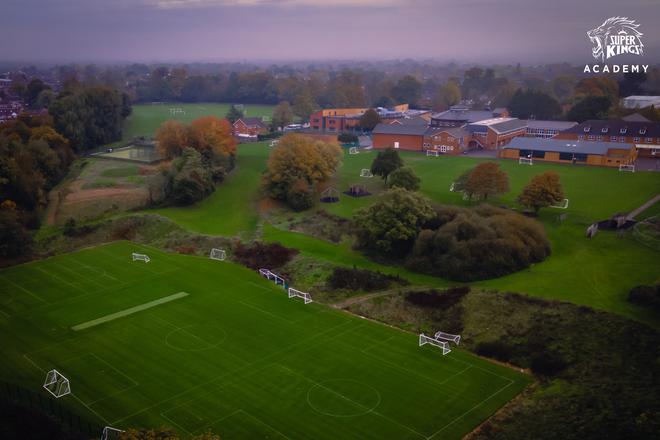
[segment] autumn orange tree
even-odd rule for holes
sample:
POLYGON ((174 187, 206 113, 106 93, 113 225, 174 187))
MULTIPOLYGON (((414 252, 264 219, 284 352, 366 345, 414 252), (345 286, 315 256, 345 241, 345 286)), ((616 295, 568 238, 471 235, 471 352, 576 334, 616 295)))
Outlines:
POLYGON ((171 120, 163 123, 156 133, 159 151, 164 158, 170 159, 181 155, 185 147, 194 148, 202 154, 205 158, 225 161, 233 165, 236 153, 236 141, 232 135, 231 126, 227 120, 212 116, 206 116, 195 120, 187 127, 177 121, 171 120))
POLYGON ((271 197, 288 203, 295 209, 305 209, 313 203, 311 196, 317 184, 330 178, 335 172, 340 162, 341 154, 341 148, 335 143, 317 141, 302 135, 290 134, 283 137, 271 153, 268 160, 267 171, 264 177, 264 185, 271 197), (301 204, 296 204, 297 200, 306 200, 301 204), (305 192, 311 197, 303 197, 305 192))
POLYGON ((468 172, 469 173, 458 179, 465 181, 461 189, 467 194, 470 199, 475 196, 486 200, 490 197, 508 192, 509 188, 508 176, 504 171, 500 169, 499 165, 493 162, 486 162, 478 165, 468 172))
POLYGON ((187 139, 186 128, 181 122, 174 120, 170 120, 163 123, 156 131, 156 137, 158 149, 161 156, 166 159, 171 159, 177 156, 180 156, 183 150, 187 145, 187 139))
POLYGON ((546 207, 560 203, 564 199, 564 194, 559 175, 553 171, 548 171, 541 174, 534 176, 522 192, 518 198, 519 203, 525 207, 533 209, 536 215, 541 208, 546 207))

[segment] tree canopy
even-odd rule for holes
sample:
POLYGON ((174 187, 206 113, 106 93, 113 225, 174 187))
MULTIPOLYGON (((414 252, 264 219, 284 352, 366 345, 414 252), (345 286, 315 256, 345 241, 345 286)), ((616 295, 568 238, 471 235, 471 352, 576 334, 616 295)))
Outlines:
POLYGON ((391 148, 379 151, 376 157, 373 161, 370 169, 372 174, 380 176, 385 180, 391 172, 404 165, 403 162, 397 151, 391 148))
POLYGON ((523 119, 553 119, 561 114, 561 108, 557 100, 547 94, 540 91, 532 90, 519 90, 515 92, 508 105, 510 111, 512 116, 523 119))
POLYGON ((509 191, 508 175, 501 169, 497 163, 491 162, 484 162, 473 168, 459 177, 455 186, 455 190, 464 191, 471 200, 474 197, 486 200, 489 197, 505 193, 509 191))
POLYGON ((564 194, 559 175, 553 171, 548 171, 541 174, 534 176, 524 189, 518 198, 519 203, 528 208, 532 208, 536 214, 541 208, 546 207, 560 203, 564 199, 564 194))
POLYGON ((360 127, 366 131, 371 131, 381 122, 381 118, 377 111, 372 108, 369 108, 361 115, 360 120, 360 127))
POLYGON ((416 191, 419 189, 421 180, 415 173, 411 167, 403 166, 393 171, 387 178, 387 184, 388 188, 402 188, 411 191, 416 191))
POLYGON ((243 111, 238 108, 237 106, 233 105, 232 104, 226 115, 226 119, 232 124, 244 116, 244 115, 243 111))
POLYGON ((282 101, 277 105, 273 111, 272 118, 272 126, 277 129, 280 129, 290 124, 293 120, 293 111, 288 101, 282 101))

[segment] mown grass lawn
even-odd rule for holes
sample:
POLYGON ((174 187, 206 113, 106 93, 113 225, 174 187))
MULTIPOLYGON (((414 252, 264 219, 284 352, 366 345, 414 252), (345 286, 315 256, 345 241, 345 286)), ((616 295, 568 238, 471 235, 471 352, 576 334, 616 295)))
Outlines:
POLYGON ((228 439, 328 439, 385 440, 458 439, 474 428, 533 381, 531 377, 477 357, 456 347, 446 356, 432 346, 418 347, 418 335, 406 333, 320 305, 287 298, 285 291, 252 271, 232 263, 167 253, 129 242, 117 242, 0 271, 0 332, 5 336, 0 347, 0 376, 42 394, 44 401, 53 398, 40 388, 47 371, 55 368, 70 380, 72 394, 60 398, 58 402, 102 426, 109 425, 123 429, 133 426, 171 426, 184 437, 211 430, 228 439), (132 251, 149 254, 150 263, 131 260, 132 251))
MULTIPOLYGON (((131 115, 124 121, 122 140, 125 141, 140 136, 153 137, 157 128, 164 122, 171 119, 177 120, 185 123, 189 123, 193 120, 204 116, 213 115, 221 118, 225 117, 231 105, 228 103, 165 103, 161 104, 137 104, 132 106, 133 110, 131 115), (182 109, 186 114, 177 113, 173 116, 170 112, 170 108, 182 109)), ((256 105, 246 104, 244 107, 246 112, 245 116, 250 117, 256 117, 271 116, 274 106, 270 105, 256 105)))

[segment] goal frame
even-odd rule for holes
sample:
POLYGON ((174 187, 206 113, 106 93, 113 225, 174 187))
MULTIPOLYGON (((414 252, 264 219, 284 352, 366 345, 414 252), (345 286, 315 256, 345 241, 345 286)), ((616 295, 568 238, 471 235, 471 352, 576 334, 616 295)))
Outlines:
POLYGON ((450 342, 454 342, 456 345, 460 345, 461 336, 456 334, 452 334, 440 331, 437 331, 434 335, 434 339, 438 340, 442 340, 450 342))
POLYGON ((374 177, 373 174, 370 169, 361 169, 360 176, 361 177, 369 178, 373 178, 374 177))
POLYGON ((635 171, 635 165, 633 164, 621 164, 619 165, 619 169, 620 173, 622 171, 630 172, 634 173, 635 171))
POLYGON ((283 278, 267 269, 262 268, 258 270, 260 274, 261 275, 271 281, 275 281, 276 284, 284 286, 285 285, 285 281, 283 278))
POLYGON ((148 263, 150 262, 150 258, 148 255, 144 254, 136 253, 132 253, 132 261, 145 261, 143 262, 148 263))
POLYGON ((555 205, 551 205, 552 208, 563 209, 567 209, 569 205, 569 200, 568 198, 564 198, 561 202, 555 205))
POLYGON ((533 165, 533 158, 531 157, 519 157, 519 165, 524 164, 531 165, 529 166, 533 165))
POLYGON ((429 344, 434 346, 440 348, 443 356, 451 352, 451 350, 449 347, 449 343, 445 341, 438 340, 431 337, 427 336, 422 332, 419 336, 419 345, 420 347, 426 344, 429 344))
POLYGON ((426 156, 429 157, 439 157, 439 151, 434 149, 427 149, 426 152, 426 156))
POLYGON ((209 255, 209 258, 212 259, 220 261, 224 261, 226 258, 226 251, 223 249, 216 248, 212 248, 209 255))
POLYGON ((357 147, 350 147, 349 150, 349 155, 352 155, 359 154, 359 152, 357 147))
POLYGON ((126 431, 120 429, 109 426, 105 426, 102 431, 101 435, 100 440, 111 440, 111 438, 114 438, 114 434, 118 436, 121 432, 122 433, 126 431))
POLYGON ((66 395, 71 394, 71 389, 69 380, 55 369, 53 369, 47 372, 45 382, 44 380, 43 388, 56 398, 60 398, 66 395))
POLYGON ((293 288, 288 288, 288 298, 293 298, 298 297, 303 299, 304 300, 304 304, 308 304, 313 302, 311 295, 309 293, 298 290, 293 288))

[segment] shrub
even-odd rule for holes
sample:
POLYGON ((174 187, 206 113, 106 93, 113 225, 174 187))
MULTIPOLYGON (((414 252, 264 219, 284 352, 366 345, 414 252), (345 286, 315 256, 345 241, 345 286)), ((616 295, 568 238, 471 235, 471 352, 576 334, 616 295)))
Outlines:
POLYGON ((649 307, 660 312, 660 284, 653 286, 641 285, 637 286, 630 290, 628 298, 628 302, 642 306, 649 307))
POLYGON ((448 309, 461 302, 464 296, 470 292, 470 286, 464 286, 462 287, 455 287, 442 291, 433 290, 425 291, 420 291, 408 293, 405 297, 406 301, 416 306, 427 308, 440 309, 448 309))
POLYGON ((255 242, 250 246, 246 246, 241 243, 237 244, 233 251, 233 258, 241 264, 245 266, 256 270, 260 268, 274 269, 284 265, 292 259, 299 251, 296 249, 287 248, 278 243, 265 244, 261 242, 255 242))
POLYGON ((348 144, 349 143, 357 143, 359 140, 357 135, 350 133, 340 133, 338 136, 338 140, 339 142, 348 144))
POLYGON ((314 192, 304 179, 299 179, 293 183, 288 192, 286 202, 294 211, 303 211, 312 207, 315 203, 314 192))
POLYGON ((476 353, 482 356, 488 357, 499 360, 503 362, 507 362, 513 357, 514 353, 513 347, 503 342, 499 341, 490 341, 488 342, 482 342, 478 344, 475 350, 476 353))
POLYGON ((329 288, 334 290, 341 289, 371 291, 386 289, 390 286, 393 281, 401 285, 407 285, 408 281, 397 276, 385 274, 378 272, 353 268, 335 267, 330 275, 327 279, 327 284, 329 288))
POLYGON ((397 187, 405 189, 411 191, 417 191, 420 186, 420 179, 415 173, 412 168, 408 167, 400 167, 388 175, 387 180, 387 184, 388 188, 392 188, 397 187))
POLYGON ((373 174, 380 176, 385 180, 391 172, 403 166, 403 161, 396 150, 389 148, 378 152, 373 161, 370 169, 373 174))
POLYGON ((550 254, 550 245, 543 228, 540 223, 516 213, 486 205, 474 209, 458 208, 436 209, 437 218, 433 222, 440 225, 436 230, 425 229, 418 234, 411 253, 407 260, 407 266, 411 269, 455 280, 466 281, 478 280, 502 276, 520 270, 544 259, 550 254))
POLYGON ((187 245, 182 245, 177 248, 177 253, 182 254, 189 255, 193 255, 197 252, 195 251, 197 250, 195 246, 187 245))
POLYGON ((201 154, 197 151, 191 148, 187 148, 180 159, 176 160, 173 164, 171 170, 172 175, 171 179, 170 194, 175 203, 179 205, 189 205, 204 198, 209 194, 214 191, 214 187, 211 172, 203 165, 201 154))

